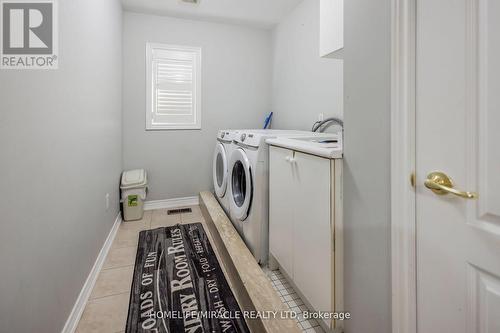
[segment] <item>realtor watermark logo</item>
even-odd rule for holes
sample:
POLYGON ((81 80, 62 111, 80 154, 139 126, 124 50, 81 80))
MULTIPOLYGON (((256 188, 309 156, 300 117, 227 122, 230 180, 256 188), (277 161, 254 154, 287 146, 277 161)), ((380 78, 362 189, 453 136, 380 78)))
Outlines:
POLYGON ((56 0, 0 0, 0 17, 1 21, 0 28, 1 47, 0 60, 0 69, 57 69, 58 65, 58 35, 57 4, 56 0))

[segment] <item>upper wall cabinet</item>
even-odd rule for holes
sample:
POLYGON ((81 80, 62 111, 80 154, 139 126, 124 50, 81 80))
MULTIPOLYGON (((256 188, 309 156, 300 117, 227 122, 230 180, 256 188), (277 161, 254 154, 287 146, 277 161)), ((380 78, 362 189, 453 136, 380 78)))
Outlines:
POLYGON ((320 57, 328 57, 339 58, 339 51, 343 49, 344 45, 344 15, 343 4, 344 0, 320 0, 320 57))

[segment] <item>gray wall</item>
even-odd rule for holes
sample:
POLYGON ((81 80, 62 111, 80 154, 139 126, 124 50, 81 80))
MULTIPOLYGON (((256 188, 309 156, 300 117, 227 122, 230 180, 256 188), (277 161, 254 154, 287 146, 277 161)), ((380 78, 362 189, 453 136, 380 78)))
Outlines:
POLYGON ((377 1, 367 0, 345 0, 345 36, 344 65, 345 95, 344 199, 345 261, 345 298, 346 310, 352 311, 353 319, 346 323, 346 333, 391 333, 391 304, 390 201, 390 20, 390 0, 377 1))
POLYGON ((38 70, 0 70, 0 186, 2 193, 0 204, 0 332, 26 332, 55 333, 62 329, 69 314, 118 213, 118 187, 122 161, 121 150, 121 42, 122 38, 121 7, 118 0, 74 0, 59 1, 60 37, 59 69, 50 71, 38 70), (105 211, 105 193, 111 193, 111 209, 105 211))
POLYGON ((187 20, 125 12, 124 17, 124 52, 123 56, 124 92, 123 100, 124 108, 123 120, 124 140, 124 165, 125 169, 136 168, 144 168, 149 172, 150 190, 148 200, 165 199, 197 195, 200 191, 212 188, 212 158, 217 130, 224 128, 260 128, 263 124, 264 116, 270 109, 270 57, 271 51, 270 36, 267 31, 222 24, 187 20), (145 131, 145 48, 146 42, 202 46, 202 130, 145 131))
POLYGON ((287 128, 308 129, 317 118, 318 113, 323 112, 327 116, 343 116, 345 123, 344 169, 345 289, 345 310, 351 311, 353 318, 345 323, 347 333, 391 333, 390 200, 390 1, 350 0, 345 2, 345 41, 343 73, 341 60, 321 59, 318 54, 319 32, 319 1, 305 0, 273 31, 273 94, 274 128, 287 128))
POLYGON ((319 58, 319 0, 304 0, 273 30, 273 81, 272 88, 273 128, 310 130, 313 123, 318 120, 318 114, 323 113, 325 118, 333 116, 342 118, 343 112, 343 85, 342 60, 323 58, 319 58))

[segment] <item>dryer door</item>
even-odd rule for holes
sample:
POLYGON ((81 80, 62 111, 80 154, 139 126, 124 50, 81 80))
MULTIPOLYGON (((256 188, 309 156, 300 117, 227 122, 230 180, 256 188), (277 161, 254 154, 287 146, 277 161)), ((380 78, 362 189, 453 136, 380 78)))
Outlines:
POLYGON ((213 161, 213 179, 215 191, 216 195, 221 198, 225 195, 227 187, 228 163, 225 149, 223 145, 218 142, 215 149, 213 161))
POLYGON ((233 152, 231 159, 230 175, 231 187, 231 194, 230 198, 231 210, 231 215, 235 218, 241 221, 245 220, 247 218, 249 209, 251 205, 253 190, 252 178, 250 164, 246 154, 242 149, 238 149, 233 152))

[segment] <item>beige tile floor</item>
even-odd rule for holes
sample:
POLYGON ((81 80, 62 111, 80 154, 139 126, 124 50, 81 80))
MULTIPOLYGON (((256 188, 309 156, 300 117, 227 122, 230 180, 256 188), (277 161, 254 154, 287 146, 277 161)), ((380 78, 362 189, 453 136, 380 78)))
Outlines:
POLYGON ((124 332, 126 323, 128 308, 138 237, 140 231, 165 226, 170 226, 179 223, 187 223, 204 222, 199 206, 190 206, 193 212, 173 215, 167 215, 167 209, 146 211, 141 221, 123 222, 120 226, 111 248, 88 301, 76 331, 78 333, 111 333, 124 332))

